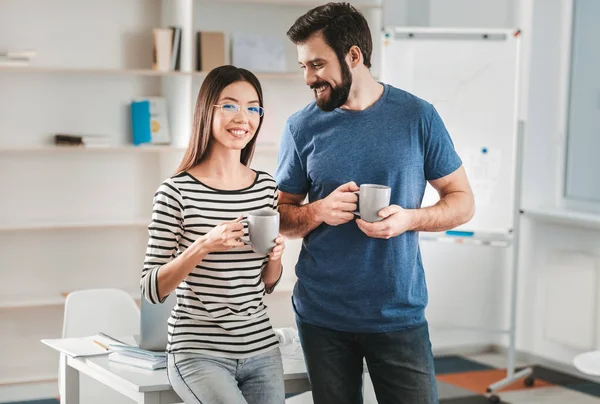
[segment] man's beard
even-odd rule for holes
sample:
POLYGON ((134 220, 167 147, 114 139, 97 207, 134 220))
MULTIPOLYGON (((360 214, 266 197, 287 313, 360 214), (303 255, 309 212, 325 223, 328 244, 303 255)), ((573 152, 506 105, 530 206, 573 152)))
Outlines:
POLYGON ((352 76, 349 68, 344 59, 340 62, 341 67, 342 81, 339 86, 333 87, 328 83, 324 81, 319 81, 310 86, 315 91, 316 105, 322 110, 328 112, 340 107, 346 103, 348 98, 352 83, 352 76), (316 93, 316 89, 324 85, 329 87, 329 98, 321 97, 316 93))

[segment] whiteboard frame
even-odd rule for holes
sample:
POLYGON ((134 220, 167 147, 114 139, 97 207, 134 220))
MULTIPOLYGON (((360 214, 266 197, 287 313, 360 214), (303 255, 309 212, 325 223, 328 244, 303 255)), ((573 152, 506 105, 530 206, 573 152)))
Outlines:
MULTIPOLYGON (((496 235, 499 240, 518 231, 519 223, 519 215, 522 209, 521 186, 522 168, 519 162, 523 152, 523 145, 520 139, 523 135, 520 118, 521 108, 521 63, 522 35, 516 41, 513 119, 512 153, 515 161, 510 168, 511 183, 513 188, 511 203, 511 212, 512 220, 507 229, 480 229, 470 228, 468 223, 458 227, 459 230, 474 231, 478 233, 485 232, 487 236, 496 235)), ((389 33, 408 33, 432 35, 451 35, 457 37, 464 35, 504 35, 508 37, 515 36, 515 32, 520 32, 519 28, 452 28, 430 27, 387 27, 383 26, 380 42, 384 41, 389 33)), ((381 58, 384 52, 382 47, 381 58)), ((380 69, 383 70, 383 61, 380 69)), ((493 41, 497 39, 485 39, 493 41)))
MULTIPOLYGON (((499 329, 490 331, 502 334, 507 334, 508 340, 506 377, 488 386, 485 392, 492 394, 522 378, 531 377, 533 370, 530 366, 520 370, 516 368, 516 349, 517 307, 519 271, 520 226, 522 199, 522 186, 524 126, 524 122, 520 120, 521 104, 520 88, 522 81, 521 61, 522 37, 519 37, 516 43, 513 114, 513 127, 512 150, 515 161, 511 167, 512 185, 513 189, 511 205, 512 212, 512 227, 507 231, 511 236, 508 260, 511 272, 510 285, 510 293, 509 316, 508 320, 509 324, 508 330, 499 329)), ((498 33, 517 36, 518 29, 498 29, 494 30, 482 29, 431 29, 389 28, 383 31, 381 41, 385 40, 387 32, 424 31, 434 33, 459 33, 480 34, 484 33, 493 34, 498 33)), ((428 237, 429 240, 445 242, 445 238, 428 237)), ((462 244, 465 240, 458 237, 455 242, 462 244)), ((491 246, 500 247, 506 246, 499 244, 495 245, 487 244, 491 246)), ((499 398, 493 394, 490 398, 499 398)), ((501 235, 496 234, 498 241, 501 235)))

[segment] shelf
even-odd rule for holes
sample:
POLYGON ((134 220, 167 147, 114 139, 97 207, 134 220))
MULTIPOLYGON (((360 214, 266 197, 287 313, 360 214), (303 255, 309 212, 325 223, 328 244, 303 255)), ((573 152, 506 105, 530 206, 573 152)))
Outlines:
POLYGON ((0 72, 19 73, 41 73, 64 74, 79 74, 102 75, 128 75, 157 77, 164 76, 188 76, 191 74, 195 74, 197 72, 192 73, 176 71, 161 71, 149 69, 128 69, 94 68, 76 68, 54 67, 19 66, 18 66, 0 66, 0 72))
POLYGON ((32 146, 24 146, 4 147, 0 146, 0 153, 35 153, 39 152, 46 153, 81 152, 121 152, 144 153, 155 153, 175 151, 184 151, 186 148, 165 145, 165 146, 160 145, 152 146, 147 145, 137 146, 130 145, 114 146, 96 146, 92 147, 78 146, 65 146, 43 145, 36 145, 32 146))
POLYGON ((38 376, 27 376, 0 380, 0 386, 10 386, 24 384, 52 383, 56 383, 59 381, 56 377, 56 372, 51 374, 38 376))
MULTIPOLYGON (((4 147, 0 146, 0 153, 61 153, 65 152, 70 153, 88 152, 105 153, 121 152, 132 153, 157 153, 180 152, 185 151, 186 147, 164 146, 154 146, 146 145, 138 146, 128 145, 116 146, 96 147, 74 146, 57 146, 49 145, 47 146, 41 145, 39 146, 26 146, 4 147)), ((280 149, 275 145, 257 145, 254 153, 267 153, 276 152, 280 149)))
POLYGON ((45 230, 60 229, 82 229, 105 228, 139 227, 145 227, 149 225, 150 219, 125 220, 88 221, 72 222, 44 222, 17 224, 4 224, 0 225, 0 232, 15 231, 45 230))
POLYGON ((600 214, 589 213, 557 208, 536 208, 532 209, 524 209, 524 215, 533 219, 546 222, 576 227, 595 229, 600 229, 600 214))
MULTIPOLYGON (((0 72, 15 73, 59 74, 105 75, 124 76, 161 77, 173 76, 186 77, 192 76, 197 77, 202 77, 206 76, 208 72, 194 71, 190 72, 174 71, 161 71, 149 69, 128 69, 94 68, 77 68, 55 67, 17 66, 0 66, 0 72)), ((259 79, 302 79, 303 75, 300 70, 297 72, 254 72, 259 79)))
MULTIPOLYGON (((218 0, 222 3, 251 4, 259 4, 296 7, 310 7, 310 8, 318 6, 325 4, 326 3, 313 0, 218 0)), ((350 1, 350 4, 359 9, 364 8, 382 8, 382 3, 363 1, 350 1)))
MULTIPOLYGON (((0 309, 34 308, 41 307, 58 307, 64 305, 67 293, 60 294, 34 297, 20 296, 14 296, 10 297, 4 296, 0 296, 0 309)), ((140 299, 140 291, 127 293, 138 302, 140 299)))

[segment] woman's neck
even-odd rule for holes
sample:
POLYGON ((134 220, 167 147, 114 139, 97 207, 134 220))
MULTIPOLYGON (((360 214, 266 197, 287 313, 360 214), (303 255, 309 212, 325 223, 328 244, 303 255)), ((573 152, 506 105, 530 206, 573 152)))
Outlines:
POLYGON ((224 148, 214 147, 209 147, 202 161, 196 166, 189 170, 191 174, 202 179, 203 182, 207 182, 208 185, 224 189, 228 188, 235 189, 242 188, 247 186, 249 169, 240 162, 241 151, 224 148))

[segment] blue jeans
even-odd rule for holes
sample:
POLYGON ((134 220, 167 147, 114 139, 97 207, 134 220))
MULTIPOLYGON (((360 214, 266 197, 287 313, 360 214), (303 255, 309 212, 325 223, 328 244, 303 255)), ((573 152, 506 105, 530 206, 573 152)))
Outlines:
POLYGON ((280 350, 277 348, 260 355, 245 359, 232 359, 216 357, 197 353, 182 353, 168 354, 168 365, 167 369, 169 380, 174 390, 186 404, 194 403, 199 404, 283 404, 285 399, 282 360, 280 350))
POLYGON ((437 404, 438 400, 433 358, 427 323, 416 327, 395 332, 379 333, 361 333, 341 332, 311 325, 297 319, 296 320, 311 384, 314 404, 362 404, 362 386, 363 358, 365 358, 377 398, 378 404, 437 404))

